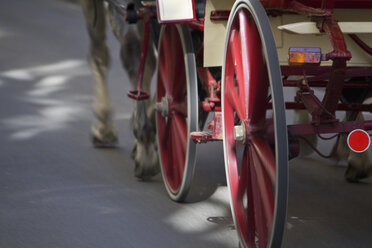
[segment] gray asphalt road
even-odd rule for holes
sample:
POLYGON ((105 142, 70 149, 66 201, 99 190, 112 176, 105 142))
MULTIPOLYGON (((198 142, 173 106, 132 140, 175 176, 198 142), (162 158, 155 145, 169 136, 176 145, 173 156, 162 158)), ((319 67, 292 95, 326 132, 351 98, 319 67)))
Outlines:
MULTIPOLYGON (((96 150, 90 144, 89 130, 93 117, 91 112, 92 94, 92 76, 86 61, 88 42, 82 15, 78 6, 67 2, 42 0, 2 0, 0 7, 0 248, 37 247, 113 247, 237 247, 238 243, 231 219, 223 165, 222 148, 220 144, 200 146, 200 153, 216 154, 213 156, 202 156, 200 165, 197 170, 188 204, 177 204, 168 199, 159 175, 147 183, 137 181, 133 176, 134 165, 130 158, 133 140, 129 125, 132 102, 124 96, 129 87, 127 76, 122 70, 118 58, 118 45, 110 33, 108 41, 111 50, 112 64, 109 77, 110 92, 116 112, 115 123, 119 133, 120 144, 117 149, 96 150)), ((347 184, 343 179, 344 167, 314 157, 299 159, 290 162, 290 192, 287 228, 283 247, 372 247, 372 237, 369 232, 372 225, 372 179, 360 184, 347 184)), ((324 150, 329 150, 329 144, 320 144, 324 150)))

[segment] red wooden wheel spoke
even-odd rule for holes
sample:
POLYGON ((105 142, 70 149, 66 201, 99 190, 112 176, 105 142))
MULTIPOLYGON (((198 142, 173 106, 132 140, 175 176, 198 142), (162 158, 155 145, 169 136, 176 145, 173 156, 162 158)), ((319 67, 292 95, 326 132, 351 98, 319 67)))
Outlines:
POLYGON ((175 113, 173 116, 174 126, 176 130, 177 142, 178 142, 177 146, 180 147, 181 150, 185 151, 186 150, 182 148, 185 148, 187 143, 187 128, 185 119, 180 115, 175 113))
POLYGON ((246 68, 242 63, 242 50, 241 43, 239 38, 239 34, 237 30, 233 30, 232 32, 230 41, 231 45, 231 49, 232 61, 235 66, 235 71, 237 82, 239 93, 239 98, 240 102, 243 107, 243 113, 245 117, 247 112, 244 110, 246 110, 245 106, 247 105, 247 101, 245 91, 245 83, 247 79, 244 75, 244 72, 246 68))
POLYGON ((187 102, 173 102, 170 104, 171 112, 172 110, 174 111, 181 115, 185 118, 186 118, 188 114, 187 111, 188 111, 187 106, 187 102))
POLYGON ((253 137, 252 140, 252 145, 257 155, 260 159, 263 166, 263 168, 268 175, 272 184, 275 184, 276 178, 276 164, 274 155, 272 150, 270 146, 267 141, 260 137, 253 137))
POLYGON ((172 55, 171 74, 171 78, 174 80, 182 80, 182 82, 179 82, 175 83, 176 88, 183 87, 185 86, 186 79, 185 78, 185 70, 184 57, 183 50, 180 38, 178 34, 177 28, 174 26, 172 26, 171 33, 171 47, 172 55))
MULTIPOLYGON (((246 216, 247 224, 247 233, 245 236, 247 240, 247 245, 250 247, 255 247, 255 234, 256 230, 255 219, 255 214, 253 201, 253 188, 254 188, 252 184, 250 168, 248 167, 252 166, 250 158, 248 158, 247 163, 249 163, 249 166, 247 166, 248 171, 247 172, 248 176, 247 177, 247 188, 246 192, 247 200, 247 207, 246 212, 247 218, 246 216)), ((250 151, 246 151, 247 156, 249 156, 250 151)))
MULTIPOLYGON (((251 107, 252 99, 250 99, 251 95, 248 87, 252 84, 248 83, 250 84, 246 84, 252 80, 251 75, 251 70, 248 57, 251 56, 248 52, 248 46, 247 48, 248 39, 250 38, 250 34, 248 33, 247 24, 247 18, 246 13, 242 10, 238 12, 239 18, 239 25, 240 37, 241 53, 245 55, 249 54, 249 56, 242 56, 241 54, 241 64, 243 76, 243 79, 245 83, 243 88, 246 94, 245 102, 246 112, 248 117, 252 116, 251 115, 251 107)), ((256 48, 259 49, 259 47, 256 48)))
POLYGON ((161 71, 165 70, 167 74, 161 73, 163 79, 165 74, 168 79, 163 81, 168 85, 167 89, 167 93, 172 96, 173 100, 178 100, 183 98, 186 92, 186 80, 184 58, 182 46, 179 35, 178 36, 178 31, 175 25, 169 25, 165 31, 168 38, 162 40, 162 49, 164 49, 163 53, 165 66, 163 67, 162 63, 160 63, 160 67, 161 71))
POLYGON ((245 146, 242 159, 238 185, 236 202, 237 216, 238 222, 243 235, 248 239, 244 241, 247 242, 249 246, 255 246, 255 229, 254 212, 252 191, 252 187, 249 169, 249 167, 253 165, 250 162, 249 153, 248 151, 249 147, 245 146), (243 199, 245 193, 247 197, 247 206, 243 206, 243 199))
POLYGON ((252 18, 247 16, 246 11, 239 11, 239 18, 241 45, 242 54, 249 54, 249 56, 242 56, 242 66, 244 69, 244 79, 248 81, 247 88, 248 93, 246 106, 247 108, 248 118, 251 119, 251 124, 253 125, 257 124, 265 118, 265 112, 261 110, 266 108, 265 104, 267 96, 268 81, 266 76, 266 67, 263 58, 261 39, 256 26, 252 18))
POLYGON ((253 154, 252 149, 249 149, 249 151, 251 162, 254 166, 250 166, 250 172, 252 183, 253 202, 254 208, 255 220, 255 224, 258 235, 258 243, 260 248, 266 248, 267 244, 267 231, 266 222, 264 214, 264 210, 262 204, 261 198, 259 194, 260 193, 259 178, 257 178, 257 174, 255 169, 256 167, 254 164, 255 162, 253 158, 253 154))
MULTIPOLYGON (((168 87, 168 91, 166 92, 170 93, 172 89, 172 86, 174 77, 172 77, 173 68, 172 67, 172 63, 171 65, 173 58, 172 52, 169 48, 172 42, 170 39, 163 39, 161 45, 162 43, 161 50, 162 48, 162 53, 161 53, 163 57, 162 59, 164 63, 165 74, 163 75, 168 79, 166 80, 168 87)), ((166 29, 166 32, 170 32, 171 27, 168 29, 166 29)))
MULTIPOLYGON (((187 93, 187 88, 185 71, 183 70, 177 74, 174 82, 175 85, 174 86, 171 93, 174 101, 183 101, 187 93)), ((180 64, 182 64, 181 62, 180 64)))
POLYGON ((166 43, 167 47, 166 48, 169 55, 168 65, 169 79, 172 81, 171 86, 169 89, 171 94, 174 99, 179 99, 180 95, 184 94, 186 87, 186 78, 185 71, 184 58, 182 46, 178 32, 178 31, 175 25, 170 25, 167 30, 169 33, 169 39, 167 39, 169 43, 166 43))
MULTIPOLYGON (((171 136, 170 129, 172 119, 168 118, 168 120, 162 117, 160 113, 157 113, 157 123, 158 127, 157 129, 159 140, 159 148, 161 152, 162 153, 164 153, 168 150, 170 141, 170 134, 171 136)), ((169 164, 169 163, 171 160, 172 159, 167 156, 162 156, 165 164, 169 164)))
POLYGON ((247 119, 245 118, 244 109, 244 105, 241 104, 240 98, 236 93, 233 88, 229 90, 227 90, 227 98, 229 102, 230 103, 232 108, 235 110, 238 115, 239 119, 243 121, 243 120, 247 119))
POLYGON ((172 153, 173 160, 172 167, 174 171, 175 186, 180 184, 183 176, 185 160, 186 154, 185 154, 187 143, 187 128, 186 123, 183 117, 175 113, 172 117, 173 120, 171 128, 172 135, 171 138, 171 146, 170 150, 172 153))
POLYGON ((168 166, 167 169, 166 173, 168 177, 172 178, 172 180, 168 182, 170 187, 174 188, 174 185, 178 183, 178 174, 176 173, 176 169, 174 165, 174 159, 175 155, 173 151, 173 148, 172 135, 173 137, 172 130, 173 132, 172 127, 173 125, 172 124, 168 127, 169 129, 169 133, 167 139, 166 148, 168 152, 167 157, 168 166))
POLYGON ((249 148, 246 145, 243 153, 243 157, 242 159, 240 172, 239 179, 238 190, 237 195, 237 199, 242 202, 244 194, 247 189, 248 177, 248 167, 250 166, 249 162, 248 153, 247 149, 249 148))
POLYGON ((172 119, 168 118, 168 121, 166 121, 166 119, 162 117, 159 117, 163 120, 158 120, 158 122, 162 121, 162 128, 158 130, 160 139, 162 141, 161 144, 164 148, 168 147, 168 145, 170 142, 170 128, 172 124, 172 119))
POLYGON ((239 17, 241 33, 242 51, 250 55, 243 57, 243 64, 247 66, 247 75, 244 76, 249 79, 248 90, 249 94, 248 99, 249 99, 248 108, 248 116, 252 125, 258 124, 265 118, 266 100, 268 92, 268 85, 266 66, 263 57, 264 57, 262 49, 262 42, 255 23, 252 17, 247 16, 246 12, 240 11, 239 17))
POLYGON ((173 25, 169 25, 165 30, 165 34, 163 34, 169 38, 165 39, 161 39, 161 48, 162 49, 161 54, 163 57, 162 59, 164 60, 166 73, 165 76, 167 77, 168 89, 167 93, 170 94, 173 92, 175 76, 174 71, 174 66, 173 62, 175 58, 175 56, 176 50, 172 50, 176 41, 173 40, 174 36, 173 34, 174 32, 178 32, 174 26, 173 25))
POLYGON ((268 230, 271 229, 271 224, 273 220, 274 206, 274 194, 272 186, 272 182, 268 176, 265 172, 263 168, 264 167, 262 162, 255 149, 252 149, 251 153, 254 165, 254 169, 256 176, 258 189, 260 193, 262 203, 262 207, 264 211, 265 217, 265 222, 267 225, 268 230))
POLYGON ((171 178, 168 183, 171 188, 175 190, 177 189, 177 185, 179 185, 181 179, 179 170, 179 166, 178 161, 179 163, 179 157, 178 150, 175 145, 175 132, 174 123, 173 121, 170 127, 170 131, 171 135, 169 136, 170 140, 168 143, 168 153, 170 164, 167 172, 169 177, 171 178))
POLYGON ((161 84, 165 91, 165 95, 169 95, 169 78, 167 74, 167 69, 168 71, 166 59, 161 59, 159 64, 158 75, 159 75, 158 82, 161 82, 161 84))
MULTIPOLYGON (((172 60, 168 61, 171 62, 170 66, 170 77, 173 81, 177 79, 179 74, 178 74, 180 70, 184 70, 184 68, 183 64, 179 64, 181 59, 183 60, 182 47, 180 46, 182 46, 179 39, 178 31, 175 25, 170 25, 170 28, 168 29, 170 33, 169 38, 170 42, 170 46, 166 47, 171 52, 172 60), (176 72, 177 69, 177 74, 176 72)), ((174 86, 178 87, 179 84, 175 84, 174 86)))

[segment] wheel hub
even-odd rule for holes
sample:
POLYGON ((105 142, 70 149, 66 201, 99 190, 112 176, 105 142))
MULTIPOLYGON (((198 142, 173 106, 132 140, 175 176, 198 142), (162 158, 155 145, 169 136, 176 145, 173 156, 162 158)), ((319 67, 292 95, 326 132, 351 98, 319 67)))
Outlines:
POLYGON ((156 103, 155 108, 156 111, 160 112, 163 117, 168 117, 169 113, 169 102, 168 97, 162 97, 161 101, 156 103))
POLYGON ((243 144, 247 144, 252 137, 253 136, 259 135, 263 135, 267 130, 265 124, 252 126, 249 122, 250 121, 241 121, 240 125, 235 125, 234 128, 234 138, 236 142, 240 142, 243 144))
POLYGON ((244 144, 246 141, 246 130, 245 123, 243 122, 240 123, 242 124, 234 126, 234 137, 235 141, 242 142, 244 144))

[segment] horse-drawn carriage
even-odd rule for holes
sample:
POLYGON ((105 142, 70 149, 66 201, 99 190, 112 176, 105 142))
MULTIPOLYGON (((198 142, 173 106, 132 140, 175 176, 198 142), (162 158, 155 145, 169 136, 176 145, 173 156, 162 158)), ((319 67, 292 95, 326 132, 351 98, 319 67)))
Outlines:
MULTIPOLYGON (((170 197, 176 201, 183 201, 189 191, 197 158, 197 152, 199 144, 215 141, 223 141, 226 172, 233 217, 242 247, 280 247, 286 220, 288 177, 288 160, 299 155, 300 139, 309 142, 308 135, 316 135, 322 138, 327 133, 337 140, 333 151, 337 153, 337 146, 346 141, 354 155, 354 160, 364 161, 370 141, 368 131, 372 129, 372 121, 358 117, 359 112, 371 112, 372 106, 363 101, 370 96, 372 73, 372 48, 367 44, 372 44, 372 0, 260 0, 158 0, 154 2, 144 1, 141 9, 130 8, 125 11, 128 21, 133 22, 143 18, 145 22, 144 37, 137 90, 129 92, 129 96, 140 101, 150 96, 142 90, 142 76, 150 32, 157 39, 156 104, 156 133, 159 158, 165 186, 170 197), (305 110, 311 115, 310 123, 286 124, 286 110, 305 110), (294 87, 295 95, 292 101, 284 102, 283 87, 294 87), (311 87, 325 88, 323 99, 318 99, 311 87), (336 118, 336 111, 347 111, 345 122, 336 118), (155 17, 161 25, 160 33, 156 32, 156 27, 149 22, 155 17), (205 124, 208 113, 213 114, 213 119, 205 124)), ((371 175, 371 167, 350 160, 346 178, 353 182, 371 175)))

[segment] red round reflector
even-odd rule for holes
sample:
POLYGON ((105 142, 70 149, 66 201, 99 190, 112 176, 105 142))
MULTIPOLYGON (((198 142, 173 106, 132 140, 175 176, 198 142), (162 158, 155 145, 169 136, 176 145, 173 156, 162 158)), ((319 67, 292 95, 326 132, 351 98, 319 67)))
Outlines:
POLYGON ((349 133, 349 134, 347 138, 347 143, 349 147, 352 151, 360 153, 365 151, 369 148, 370 144, 370 138, 369 134, 365 131, 360 129, 356 129, 349 133))

